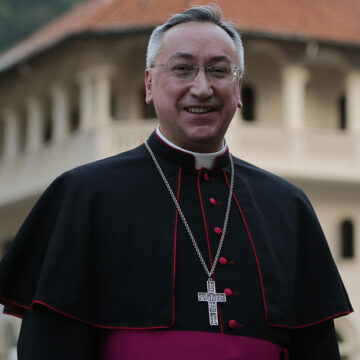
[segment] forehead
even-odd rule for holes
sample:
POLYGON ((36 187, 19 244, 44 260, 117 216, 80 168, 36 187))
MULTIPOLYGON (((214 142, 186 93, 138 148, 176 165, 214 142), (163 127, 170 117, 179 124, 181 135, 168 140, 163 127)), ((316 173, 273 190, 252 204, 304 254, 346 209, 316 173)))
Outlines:
POLYGON ((190 22, 175 26, 166 32, 162 41, 161 51, 158 55, 158 59, 162 61, 166 61, 176 54, 181 53, 188 54, 199 60, 209 60, 214 57, 225 56, 235 63, 238 63, 235 45, 231 37, 221 28, 215 24, 209 23, 190 22))

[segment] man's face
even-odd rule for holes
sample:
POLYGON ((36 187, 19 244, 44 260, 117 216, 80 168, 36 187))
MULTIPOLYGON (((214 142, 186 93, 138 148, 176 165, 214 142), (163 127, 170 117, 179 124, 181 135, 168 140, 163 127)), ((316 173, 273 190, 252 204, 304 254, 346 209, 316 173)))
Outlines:
MULTIPOLYGON (((240 96, 241 79, 237 79, 233 82, 223 82, 210 80, 202 67, 193 80, 184 82, 171 75, 165 66, 156 66, 151 69, 147 69, 145 74, 146 96, 146 103, 154 103, 160 125, 160 129, 164 136, 177 145, 186 149, 198 152, 214 152, 221 149, 223 138, 237 107, 241 107, 240 96)), ((201 66, 218 64, 219 60, 233 63, 238 69, 239 63, 235 45, 229 35, 221 28, 211 23, 190 22, 175 26, 166 32, 162 41, 162 48, 156 58, 155 65, 172 63, 200 65, 201 66)))

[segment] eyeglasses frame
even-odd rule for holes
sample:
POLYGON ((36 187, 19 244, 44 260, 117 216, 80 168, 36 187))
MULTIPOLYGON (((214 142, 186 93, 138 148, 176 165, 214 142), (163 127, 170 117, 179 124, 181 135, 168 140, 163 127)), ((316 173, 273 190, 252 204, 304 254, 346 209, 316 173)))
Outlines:
MULTIPOLYGON (((194 70, 196 69, 196 71, 191 79, 186 79, 190 82, 194 80, 197 76, 199 72, 200 68, 204 68, 204 69, 206 76, 208 76, 208 69, 214 68, 212 67, 214 66, 206 65, 191 65, 194 70)), ((241 78, 241 69, 237 68, 235 64, 230 64, 233 66, 232 75, 232 80, 230 81, 221 81, 219 82, 230 83, 234 83, 237 79, 241 78)), ((170 73, 170 65, 168 64, 155 64, 150 67, 150 68, 161 67, 165 67, 170 73)), ((207 77, 209 78, 211 79, 211 77, 207 77)), ((218 80, 222 80, 224 79, 220 79, 218 80)))

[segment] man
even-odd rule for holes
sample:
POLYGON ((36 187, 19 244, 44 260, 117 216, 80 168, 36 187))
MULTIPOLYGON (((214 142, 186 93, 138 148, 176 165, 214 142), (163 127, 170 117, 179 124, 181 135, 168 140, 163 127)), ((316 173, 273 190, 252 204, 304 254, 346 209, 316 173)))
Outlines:
POLYGON ((241 107, 240 88, 243 69, 243 51, 240 37, 231 25, 221 20, 220 9, 212 6, 199 6, 175 15, 154 31, 149 42, 145 78, 147 103, 154 103, 160 126, 143 145, 128 152, 71 170, 57 178, 40 199, 20 230, 0 266, 0 295, 9 312, 24 317, 18 347, 19 359, 106 359, 199 359, 249 359, 253 360, 298 359, 334 360, 340 358, 332 319, 353 311, 313 209, 302 191, 286 181, 230 155, 223 138, 237 107, 241 107))

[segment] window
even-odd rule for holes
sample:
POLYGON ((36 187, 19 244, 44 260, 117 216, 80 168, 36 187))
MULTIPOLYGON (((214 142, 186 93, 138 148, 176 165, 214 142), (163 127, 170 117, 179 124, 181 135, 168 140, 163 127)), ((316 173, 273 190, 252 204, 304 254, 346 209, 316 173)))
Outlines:
POLYGON ((0 244, 0 259, 3 256, 10 246, 12 241, 12 237, 8 237, 10 238, 6 238, 6 239, 1 241, 0 244))
POLYGON ((7 359, 12 360, 16 359, 16 352, 17 334, 14 330, 14 326, 7 318, 4 322, 3 318, 4 324, 0 327, 2 341, 1 342, 1 352, 4 357, 0 357, 3 359, 7 359))
POLYGON ((52 138, 52 127, 51 118, 48 118, 48 116, 45 120, 43 134, 43 141, 46 143, 50 142, 50 141, 52 138))
POLYGON ((69 132, 73 132, 79 129, 80 125, 80 111, 79 107, 80 101, 80 91, 79 87, 75 84, 74 83, 70 83, 67 88, 68 97, 69 105, 69 132))
POLYGON ((25 151, 26 147, 27 135, 27 127, 28 127, 26 111, 23 105, 22 105, 20 106, 19 107, 19 150, 21 152, 25 151))
POLYGON ((3 156, 4 152, 4 123, 0 117, 0 159, 3 156))
POLYGON ((110 103, 110 115, 113 120, 118 120, 118 102, 117 93, 115 90, 116 88, 112 80, 111 84, 111 88, 110 103))
MULTIPOLYGON (((336 329, 336 334, 339 345, 344 344, 345 342, 345 340, 340 331, 336 329)), ((341 358, 341 360, 348 360, 348 356, 344 355, 342 355, 341 358)))
POLYGON ((354 258, 354 228, 353 223, 351 220, 347 219, 343 221, 342 220, 340 232, 341 230, 341 254, 342 258, 344 258, 349 259, 354 258))
POLYGON ((80 123, 80 118, 79 109, 75 104, 70 110, 70 121, 69 128, 70 132, 72 132, 76 131, 79 127, 80 123))
POLYGON ((347 128, 347 123, 346 104, 346 98, 344 94, 343 94, 339 97, 338 104, 338 109, 339 125, 339 129, 343 130, 347 128))
POLYGON ((350 319, 344 317, 335 319, 335 328, 338 341, 340 349, 341 359, 344 360, 348 360, 353 359, 354 355, 358 354, 358 349, 359 337, 356 328, 350 319))
POLYGON ((246 121, 255 121, 255 94, 253 88, 249 86, 244 86, 242 90, 242 94, 241 96, 243 105, 242 112, 242 118, 246 121))
POLYGON ((52 107, 51 100, 49 96, 44 97, 42 112, 43 111, 44 118, 43 119, 43 125, 42 142, 47 143, 51 141, 53 136, 53 121, 51 109, 52 107))

